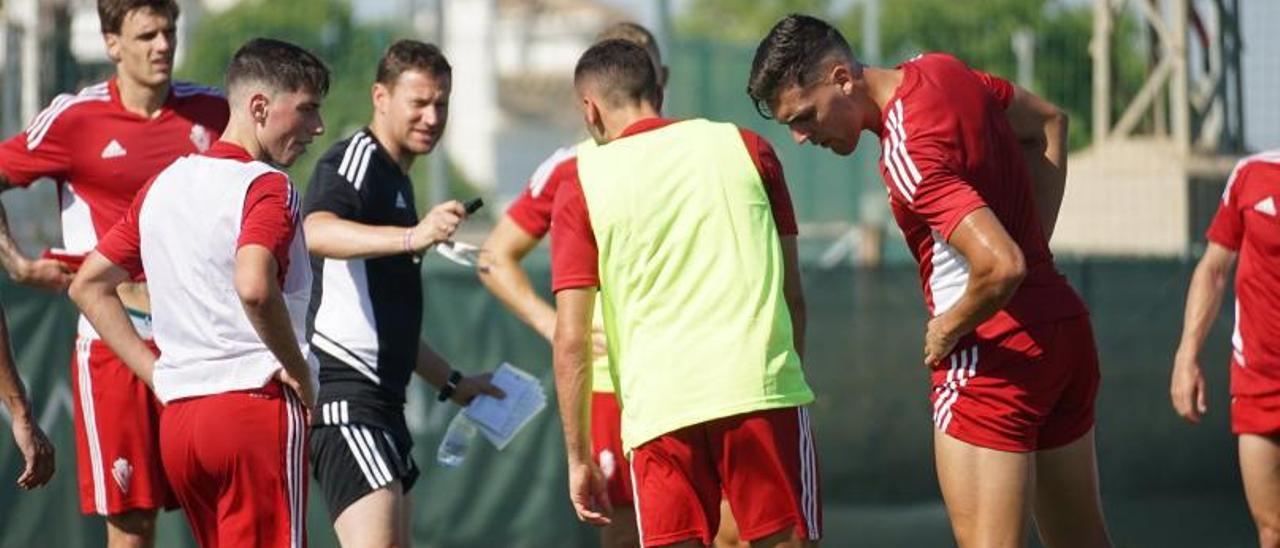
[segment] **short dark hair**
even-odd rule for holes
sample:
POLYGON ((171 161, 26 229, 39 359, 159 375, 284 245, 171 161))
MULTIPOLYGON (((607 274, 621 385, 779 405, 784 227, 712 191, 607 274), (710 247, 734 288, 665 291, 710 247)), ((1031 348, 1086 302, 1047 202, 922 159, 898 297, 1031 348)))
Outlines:
POLYGON ((140 9, 148 9, 157 13, 167 15, 175 24, 180 14, 180 8, 175 0, 98 0, 98 11, 101 33, 106 34, 119 34, 125 17, 132 11, 140 9))
POLYGON ((375 77, 375 81, 387 86, 394 86, 401 74, 409 70, 416 70, 421 71, 435 78, 451 77, 451 66, 442 52, 436 45, 408 39, 401 39, 388 47, 378 64, 375 77))
POLYGON ((306 90, 322 96, 328 94, 330 71, 317 56, 302 47, 279 40, 267 38, 255 38, 243 45, 233 56, 226 71, 225 84, 228 93, 238 86, 248 82, 257 82, 265 84, 275 91, 294 92, 306 90))
POLYGON ((615 106, 645 102, 656 105, 661 102, 661 89, 652 59, 643 47, 624 39, 610 39, 596 43, 583 54, 576 65, 574 75, 575 85, 591 78, 600 88, 608 105, 615 106))
POLYGON ((772 118, 768 105, 783 88, 793 85, 804 86, 811 82, 824 67, 826 59, 833 53, 844 55, 851 61, 856 63, 849 44, 838 30, 821 19, 801 14, 791 14, 779 21, 759 44, 754 57, 748 81, 747 91, 761 117, 772 118))

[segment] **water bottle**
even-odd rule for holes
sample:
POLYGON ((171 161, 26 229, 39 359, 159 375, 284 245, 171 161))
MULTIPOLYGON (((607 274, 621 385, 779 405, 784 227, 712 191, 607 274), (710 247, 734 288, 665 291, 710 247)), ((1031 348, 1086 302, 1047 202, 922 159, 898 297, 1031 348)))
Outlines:
POLYGON ((461 408, 450 423, 438 448, 437 457, 438 462, 447 467, 455 467, 461 464, 465 458, 477 433, 477 429, 474 423, 466 416, 461 408))

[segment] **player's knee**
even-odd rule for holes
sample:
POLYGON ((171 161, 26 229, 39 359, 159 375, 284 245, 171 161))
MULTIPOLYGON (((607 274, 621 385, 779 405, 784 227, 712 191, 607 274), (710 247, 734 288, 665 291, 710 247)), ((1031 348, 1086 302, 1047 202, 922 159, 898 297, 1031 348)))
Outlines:
POLYGON ((142 535, 147 534, 154 530, 157 517, 157 512, 153 510, 134 510, 118 514, 114 514, 107 517, 107 522, 120 531, 129 534, 142 535))

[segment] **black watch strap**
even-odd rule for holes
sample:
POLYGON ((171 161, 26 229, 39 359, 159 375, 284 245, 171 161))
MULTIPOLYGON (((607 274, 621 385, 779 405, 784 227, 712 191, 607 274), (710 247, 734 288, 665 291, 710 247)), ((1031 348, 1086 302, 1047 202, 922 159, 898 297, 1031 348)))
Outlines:
POLYGON ((446 383, 443 387, 441 387, 436 401, 443 402, 451 398, 463 377, 462 373, 454 369, 450 374, 446 383))

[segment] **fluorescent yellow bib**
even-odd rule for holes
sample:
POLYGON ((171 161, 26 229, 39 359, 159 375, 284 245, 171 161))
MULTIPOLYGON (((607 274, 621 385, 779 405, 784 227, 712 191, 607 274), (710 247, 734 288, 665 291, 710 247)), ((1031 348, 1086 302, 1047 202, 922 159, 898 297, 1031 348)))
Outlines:
MULTIPOLYGON (((592 392, 613 393, 615 392, 608 354, 592 355, 592 392)), ((601 301, 597 299, 593 319, 593 326, 603 330, 603 318, 604 318, 601 301)))
POLYGON ((628 450, 660 435, 691 425, 747 412, 806 404, 813 400, 794 347, 791 321, 783 294, 784 269, 779 238, 763 183, 736 126, 692 119, 617 140, 603 146, 578 150, 578 170, 599 253, 600 298, 609 346, 609 357, 623 410, 623 443, 628 450))

